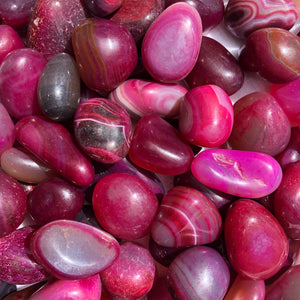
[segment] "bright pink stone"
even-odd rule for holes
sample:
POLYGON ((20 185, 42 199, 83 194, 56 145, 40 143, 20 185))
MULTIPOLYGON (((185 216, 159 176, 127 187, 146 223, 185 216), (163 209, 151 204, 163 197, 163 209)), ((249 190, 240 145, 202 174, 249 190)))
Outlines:
POLYGON ((181 132, 186 140, 195 145, 205 147, 216 147, 222 145, 228 138, 231 132, 233 125, 233 107, 230 99, 224 90, 215 85, 203 85, 189 90, 185 96, 180 108, 179 125, 180 132, 181 132))
POLYGON ((198 154, 193 161, 191 166, 191 170, 194 176, 202 183, 210 187, 232 195, 248 198, 259 198, 270 194, 278 188, 282 178, 282 171, 278 162, 272 157, 266 154, 257 152, 222 149, 206 149, 198 154))
POLYGON ((264 280, 271 277, 278 272, 285 262, 288 255, 288 240, 282 228, 275 217, 265 208, 255 201, 247 199, 241 199, 234 202, 229 209, 225 221, 224 228, 224 232, 226 248, 229 260, 232 266, 238 273, 244 277, 257 280, 264 280))
POLYGON ((197 10, 189 4, 180 2, 172 5, 165 9, 152 24, 147 31, 143 40, 142 47, 142 57, 145 67, 152 77, 159 81, 166 82, 176 82, 186 77, 193 68, 196 63, 200 49, 202 37, 202 25, 201 18, 197 10))

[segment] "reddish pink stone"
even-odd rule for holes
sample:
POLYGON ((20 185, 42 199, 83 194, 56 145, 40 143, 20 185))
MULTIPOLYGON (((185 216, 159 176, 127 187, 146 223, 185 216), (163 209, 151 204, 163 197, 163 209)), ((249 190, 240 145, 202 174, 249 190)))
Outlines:
POLYGON ((15 139, 15 135, 14 124, 8 112, 1 102, 0 104, 0 157, 2 156, 3 152, 4 152, 12 147, 14 143, 15 139))
POLYGON ((111 14, 120 8, 123 2, 123 0, 82 0, 86 7, 92 15, 99 17, 105 17, 111 14))
POLYGON ((234 202, 229 209, 225 221, 224 228, 224 232, 226 248, 229 260, 232 266, 238 273, 244 277, 256 280, 264 280, 269 278, 278 272, 285 262, 288 255, 288 240, 282 228, 275 217, 266 209, 261 205, 253 200, 245 199, 241 199, 234 202))
POLYGON ((222 145, 228 138, 231 132, 233 125, 233 107, 230 99, 224 90, 215 85, 205 85, 190 89, 185 96, 180 108, 179 123, 179 129, 185 139, 195 145, 205 147, 216 147, 222 145))

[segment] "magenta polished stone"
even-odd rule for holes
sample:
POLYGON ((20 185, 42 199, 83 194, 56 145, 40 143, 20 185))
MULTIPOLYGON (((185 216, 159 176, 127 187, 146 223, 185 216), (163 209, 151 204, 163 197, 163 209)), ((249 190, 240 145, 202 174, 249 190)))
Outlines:
POLYGON ((34 259, 29 248, 29 242, 33 233, 35 230, 34 228, 29 226, 30 227, 24 227, 13 232, 11 234, 1 238, 0 241, 0 262, 1 266, 0 271, 0 279, 7 282, 21 285, 22 284, 31 284, 40 281, 44 279, 49 275, 34 259))
POLYGON ((257 280, 264 280, 269 278, 278 272, 285 262, 288 255, 288 241, 283 229, 280 225, 275 217, 265 208, 260 204, 252 200, 246 199, 241 199, 234 202, 229 209, 225 221, 224 228, 224 232, 226 248, 229 260, 233 268, 241 275, 246 278, 257 280))
POLYGON ((238 275, 235 279, 224 299, 225 300, 247 300, 245 299, 265 300, 265 285, 264 280, 254 280, 246 278, 244 278, 240 275, 238 275))
POLYGON ((118 11, 114 13, 110 19, 125 26, 131 33, 136 43, 139 44, 142 40, 146 32, 149 27, 158 16, 162 13, 163 9, 163 0, 142 0, 144 1, 136 0, 123 0, 123 4, 118 11))
POLYGON ((300 239, 300 163, 299 161, 290 165, 285 171, 280 185, 275 193, 274 204, 274 212, 276 217, 284 229, 286 233, 290 238, 295 239, 300 239))
POLYGON ((169 267, 167 274, 167 278, 169 285, 169 289, 174 297, 173 299, 206 299, 223 300, 229 285, 230 275, 228 267, 222 256, 215 250, 209 247, 203 246, 197 246, 186 250, 176 257, 169 267))
POLYGON ((130 146, 132 131, 132 124, 128 113, 122 106, 108 99, 100 98, 92 98, 80 104, 75 113, 73 122, 74 126, 74 132, 77 142, 86 154, 95 160, 104 163, 115 163, 123 158, 127 155, 130 146))
POLYGON ((39 228, 34 234, 31 239, 31 250, 35 259, 52 275, 59 279, 80 279, 89 277, 98 273, 112 264, 119 255, 120 246, 115 238, 102 230, 90 225, 71 220, 58 220, 49 223, 39 228))
POLYGON ((84 0, 81 2, 83 2, 85 6, 92 15, 99 17, 105 17, 119 9, 123 3, 123 0, 84 0))
POLYGON ((298 15, 297 7, 292 0, 277 0, 273 1, 263 0, 229 0, 224 15, 224 21, 231 33, 240 38, 244 38, 256 30, 261 28, 274 27, 289 29, 296 23, 298 15))
POLYGON ((19 182, 2 171, 0 171, 0 238, 7 235, 16 230, 19 225, 24 221, 27 209, 27 198, 23 188, 19 182))
POLYGON ((0 105, 0 158, 4 152, 12 147, 15 141, 15 135, 14 124, 8 112, 1 102, 0 105))
POLYGON ((194 156, 191 148, 180 136, 179 132, 171 125, 166 121, 158 116, 154 115, 146 115, 139 120, 136 126, 132 139, 131 146, 129 150, 129 156, 132 162, 138 166, 153 172, 168 175, 175 175, 184 173, 190 169, 190 166, 194 156))
POLYGON ((270 194, 278 188, 282 178, 282 171, 280 166, 274 158, 266 154, 257 152, 223 149, 208 149, 199 153, 192 162, 191 169, 194 176, 202 183, 210 187, 232 195, 248 198, 259 198, 270 194))
POLYGON ((28 27, 27 43, 29 47, 37 50, 45 56, 48 61, 53 55, 63 52, 72 53, 72 45, 71 41, 74 28, 83 20, 86 18, 85 10, 80 0, 37 0, 32 13, 28 27))
POLYGON ((147 31, 143 40, 142 47, 142 57, 145 68, 153 78, 159 81, 164 82, 174 83, 186 77, 193 68, 196 63, 200 49, 202 37, 202 25, 200 16, 197 10, 189 4, 180 2, 172 5, 163 11, 155 21, 151 25, 147 31))
POLYGON ((129 113, 132 117, 137 118, 149 114, 154 114, 164 118, 173 118, 178 116, 179 112, 180 104, 182 101, 184 96, 187 92, 186 88, 178 84, 166 84, 153 81, 149 81, 138 79, 130 79, 120 84, 115 90, 110 93, 109 98, 121 104, 129 113))
POLYGON ((57 175, 57 173, 28 150, 23 147, 12 147, 3 152, 1 159, 1 168, 9 175, 16 179, 25 183, 31 183, 36 184, 50 177, 57 175))
POLYGON ((244 75, 242 70, 234 56, 219 42, 207 36, 203 36, 199 55, 195 66, 185 79, 190 89, 201 85, 210 84, 216 85, 223 89, 228 95, 234 94, 237 91, 242 87, 244 80, 244 75))
POLYGON ((93 208, 97 219, 102 227, 108 232, 118 238, 129 240, 137 239, 147 235, 150 231, 151 226, 157 212, 158 206, 158 201, 153 192, 141 179, 134 175, 123 173, 114 173, 109 175, 108 175, 99 180, 94 189, 92 201, 93 203, 93 208))
POLYGON ((232 149, 250 151, 260 152, 275 156, 285 149, 290 139, 291 133, 291 129, 289 121, 286 115, 278 103, 272 95, 266 92, 253 92, 239 99, 234 105, 234 122, 232 131, 230 136, 228 142, 232 149))
POLYGON ((246 40, 245 45, 240 54, 239 59, 242 68, 249 71, 256 71, 264 78, 273 83, 286 83, 297 79, 300 75, 300 63, 299 59, 300 51, 300 37, 287 30, 280 28, 271 28, 271 27, 257 30, 248 36, 246 40))
POLYGON ((216 147, 221 145, 229 138, 233 125, 233 114, 234 116, 233 107, 230 98, 223 89, 215 85, 206 85, 202 86, 196 87, 188 91, 183 100, 180 107, 179 122, 179 129, 185 139, 192 144, 203 147, 216 147))
MULTIPOLYGON (((4 24, 0 25, 0 64, 1 64, 6 55, 12 51, 18 49, 23 48, 25 47, 23 42, 21 38, 18 34, 12 27, 8 25, 4 24)), ((0 7, 2 3, 3 2, 0 2, 0 7)))
POLYGON ((149 292, 154 282, 155 274, 155 263, 148 250, 140 245, 130 242, 126 242, 120 246, 120 255, 113 263, 113 264, 100 273, 101 279, 103 286, 108 292, 113 299, 126 299, 131 300, 138 299, 149 292))
POLYGON ((133 38, 127 28, 113 21, 101 18, 89 18, 82 21, 74 30, 72 38, 73 47, 81 78, 88 88, 100 92, 106 92, 111 91, 130 76, 137 64, 137 49, 133 38))
POLYGON ((67 129, 61 124, 49 121, 41 117, 35 116, 28 116, 18 121, 15 127, 17 141, 46 163, 61 175, 75 184, 81 186, 86 186, 93 182, 94 174, 93 164, 80 152, 73 140, 71 135, 67 129))
POLYGON ((26 48, 12 50, 3 60, 0 67, 0 95, 1 101, 11 116, 19 118, 34 114, 42 114, 38 103, 37 90, 38 81, 43 70, 47 62, 43 55, 34 49, 26 48))
POLYGON ((215 241, 220 234, 222 229, 222 220, 217 208, 206 196, 197 190, 189 187, 178 186, 170 189, 165 195, 159 208, 158 213, 151 227, 151 235, 155 242, 166 247, 178 247, 200 245, 207 244, 215 241))
POLYGON ((30 296, 30 300, 64 300, 68 299, 77 300, 99 300, 101 297, 101 283, 100 278, 97 273, 96 275, 82 279, 76 280, 63 280, 51 279, 43 286, 39 290, 35 292, 30 296))

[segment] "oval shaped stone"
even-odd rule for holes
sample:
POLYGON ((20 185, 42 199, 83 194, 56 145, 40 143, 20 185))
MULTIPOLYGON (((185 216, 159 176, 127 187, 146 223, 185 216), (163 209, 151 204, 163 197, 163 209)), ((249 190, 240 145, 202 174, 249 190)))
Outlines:
POLYGON ((31 249, 35 258, 50 274, 59 279, 80 279, 89 277, 98 273, 112 264, 112 262, 119 256, 120 247, 117 241, 114 237, 100 229, 90 225, 71 220, 59 220, 48 223, 37 230, 31 239, 31 249))
POLYGON ((194 159, 191 166, 191 170, 194 176, 202 183, 210 187, 236 196, 248 198, 257 198, 265 196, 271 193, 277 189, 282 179, 282 171, 278 162, 272 157, 266 154, 257 152, 223 149, 206 149, 198 154, 194 159))
POLYGON ((229 260, 232 266, 238 273, 244 277, 256 280, 264 280, 270 278, 279 271, 287 259, 289 246, 287 238, 283 229, 280 225, 277 220, 265 207, 253 200, 245 199, 241 199, 234 202, 229 209, 225 220, 224 229, 225 244, 229 260))
POLYGON ((2 103, 0 103, 0 157, 2 156, 3 152, 4 152, 12 147, 15 141, 15 133, 14 124, 8 112, 2 103))
POLYGON ((142 45, 142 59, 145 67, 152 77, 158 81, 174 83, 184 78, 193 68, 197 60, 200 50, 202 35, 202 24, 200 16, 197 10, 189 4, 180 2, 172 5, 165 9, 151 25, 145 34, 142 45))

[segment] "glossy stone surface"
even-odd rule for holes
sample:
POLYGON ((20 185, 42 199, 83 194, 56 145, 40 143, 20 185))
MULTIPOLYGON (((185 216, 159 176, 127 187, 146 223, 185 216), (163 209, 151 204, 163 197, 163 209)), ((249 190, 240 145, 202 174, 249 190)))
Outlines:
POLYGON ((92 15, 99 17, 105 17, 119 9, 123 3, 123 0, 83 0, 83 2, 85 6, 92 15))
POLYGON ((120 84, 115 90, 110 93, 109 98, 121 104, 129 113, 134 119, 149 114, 154 114, 164 118, 173 118, 178 116, 180 105, 184 96, 187 92, 186 88, 178 84, 166 84, 153 81, 149 81, 138 79, 130 79, 120 84))
POLYGON ((77 187, 62 179, 57 177, 53 177, 43 181, 37 185, 34 189, 28 196, 28 211, 36 224, 40 226, 52 221, 60 219, 74 219, 80 211, 83 205, 85 198, 83 191, 77 187))
POLYGON ((264 92, 253 92, 239 99, 234 105, 234 122, 232 131, 228 141, 230 145, 233 149, 260 152, 275 156, 285 149, 290 139, 291 133, 291 129, 289 121, 286 115, 278 103, 271 94, 264 92))
POLYGON ((18 121, 15 127, 16 133, 16 138, 18 142, 37 156, 51 167, 58 173, 75 184, 81 186, 89 185, 93 181, 94 175, 94 170, 91 163, 79 150, 73 141, 72 136, 64 126, 58 123, 51 122, 41 117, 35 116, 29 116, 18 121))
POLYGON ((246 70, 258 72, 262 77, 273 83, 286 83, 297 79, 300 75, 300 62, 298 58, 300 54, 300 38, 287 30, 279 28, 265 28, 263 29, 259 29, 254 32, 246 39, 245 46, 240 55, 239 60, 242 67, 246 70))
POLYGON ((37 282, 42 280, 46 278, 48 274, 34 259, 29 248, 29 241, 32 235, 35 230, 34 227, 23 227, 0 239, 0 262, 1 266, 0 273, 0 279, 7 282, 21 285, 22 284, 29 284, 37 282))
POLYGON ((272 1, 260 0, 256 1, 252 0, 229 0, 224 15, 224 21, 231 33, 240 38, 244 38, 256 30, 261 28, 274 27, 289 29, 295 24, 298 16, 298 12, 296 6, 292 0, 278 0, 272 1))
MULTIPOLYGON (((1 24, 0 27, 0 62, 1 64, 6 55, 12 51, 17 49, 24 48, 24 44, 22 40, 18 34, 11 26, 3 24, 1 24)), ((1 5, 4 2, 0 2, 0 7, 1 5)))
POLYGON ((197 246, 184 251, 184 252, 177 256, 168 269, 167 278, 172 295, 176 295, 176 299, 207 299, 222 300, 228 288, 230 277, 228 266, 220 254, 214 249, 204 246, 197 246))
POLYGON ((264 300, 265 298, 265 284, 263 280, 255 280, 244 278, 240 275, 238 275, 235 279, 224 299, 225 300, 231 300, 233 299, 238 300, 251 299, 260 300, 264 300))
POLYGON ((277 189, 282 179, 282 171, 280 166, 274 158, 266 154, 262 153, 246 151, 222 149, 206 149, 198 154, 193 161, 191 166, 191 170, 194 176, 202 183, 210 187, 235 196, 253 198, 257 198, 265 196, 271 193, 277 189))
POLYGON ((202 25, 200 16, 196 9, 189 4, 180 2, 174 4, 163 11, 159 16, 151 25, 147 31, 143 40, 142 47, 142 57, 144 65, 146 69, 154 79, 163 82, 175 83, 187 76, 194 66, 197 60, 200 50, 202 35, 202 25))
POLYGON ((146 115, 139 120, 135 128, 131 143, 131 146, 129 150, 129 156, 133 163, 147 170, 157 173, 168 175, 175 175, 184 173, 190 169, 190 166, 193 159, 193 153, 191 148, 180 136, 178 131, 171 125, 163 119, 155 115, 146 115))
POLYGON ((230 98, 223 89, 215 85, 206 85, 202 86, 196 87, 188 91, 183 100, 180 107, 179 122, 179 129, 185 139, 193 145, 204 147, 216 147, 221 145, 229 138, 233 125, 233 114, 234 116, 233 107, 230 98))
POLYGON ((216 26, 220 23, 223 17, 224 11, 224 5, 223 0, 169 0, 165 0, 165 7, 167 7, 177 2, 185 2, 196 8, 199 13, 201 17, 204 32, 205 31, 211 29, 216 26))
POLYGON ((274 216, 268 210, 258 203, 252 200, 246 199, 241 199, 234 202, 228 211, 224 226, 224 232, 226 248, 229 260, 233 268, 242 276, 250 279, 259 280, 264 280, 269 278, 278 272, 285 262, 288 254, 288 240, 282 228, 274 216))
POLYGON ((148 293, 153 285, 155 274, 155 263, 148 250, 140 245, 130 242, 126 242, 120 246, 120 256, 114 261, 112 265, 100 273, 102 284, 111 296, 115 299, 136 299, 148 293))
POLYGON ((210 84, 219 86, 221 88, 229 95, 233 94, 241 88, 244 81, 244 77, 243 72, 236 59, 223 45, 214 39, 206 36, 203 36, 199 55, 195 66, 185 79, 190 89, 202 85, 210 84))
POLYGON ((89 18, 82 21, 75 29, 72 36, 72 43, 81 78, 86 85, 91 89, 100 92, 107 92, 112 90, 117 87, 120 83, 127 79, 134 69, 137 63, 137 49, 133 38, 127 28, 113 21, 101 18, 89 18))
POLYGON ((32 13, 31 16, 28 27, 27 41, 28 47, 38 50, 41 53, 49 60, 54 55, 62 52, 73 53, 71 40, 74 28, 86 17, 85 11, 81 0, 59 0, 55 1, 49 0, 37 0, 32 13))
POLYGON ((151 227, 151 235, 155 242, 166 247, 178 247, 200 245, 211 243, 217 239, 221 232, 222 226, 222 222, 221 217, 216 207, 207 197, 197 190, 189 187, 178 186, 170 189, 165 195, 159 208, 158 213, 151 227))
POLYGON ((7 174, 20 181, 27 183, 31 183, 35 184, 40 182, 48 178, 56 175, 57 173, 28 150, 23 147, 12 147, 3 152, 1 159, 1 167, 7 174))
POLYGON ((38 86, 38 96, 39 104, 44 115, 53 120, 58 121, 64 121, 72 118, 79 104, 80 96, 80 77, 77 65, 74 59, 68 53, 60 53, 55 55, 49 60, 42 73, 39 79, 38 86))
POLYGON ((30 285, 17 291, 10 294, 4 298, 2 299, 5 300, 28 300, 30 296, 44 284, 45 284, 45 281, 40 281, 40 282, 30 285))
POLYGON ((16 290, 16 285, 7 283, 1 280, 0 281, 0 295, 1 299, 8 299, 4 296, 6 296, 15 292, 16 290))
POLYGON ((0 158, 4 152, 12 147, 14 143, 15 139, 14 123, 13 122, 8 112, 1 102, 0 105, 0 158))
POLYGON ((102 98, 92 98, 79 105, 74 117, 74 132, 77 142, 88 155, 95 160, 104 163, 114 163, 119 161, 127 155, 130 146, 132 131, 132 126, 130 118, 126 110, 117 103, 113 102, 110 100, 102 98))
POLYGON ((18 226, 22 223, 25 218, 27 207, 27 198, 22 186, 19 182, 2 171, 0 171, 0 226, 0 238, 5 236, 16 230, 18 226))
POLYGON ((31 295, 30 298, 32 300, 49 300, 53 299, 60 300, 70 299, 75 300, 99 300, 101 297, 101 283, 100 278, 97 273, 96 275, 82 279, 76 280, 63 280, 51 279, 40 289, 31 295))
POLYGON ((34 49, 23 48, 21 49, 17 49, 9 53, 2 62, 0 68, 0 95, 1 101, 11 116, 17 118, 21 118, 29 115, 41 113, 38 102, 37 93, 37 87, 39 78, 47 62, 43 55, 34 49))
POLYGON ((122 173, 114 173, 109 175, 108 175, 99 180, 94 189, 92 203, 93 201, 93 208, 97 219, 103 228, 117 238, 121 238, 127 240, 131 240, 140 238, 148 234, 152 223, 156 215, 158 207, 158 201, 151 189, 140 179, 134 175, 122 173))
POLYGON ((300 162, 295 162, 286 169, 283 176, 282 181, 279 187, 276 191, 274 201, 274 212, 276 217, 284 229, 286 233, 290 238, 295 239, 300 239, 300 196, 299 192, 300 172, 300 162))
POLYGON ((136 43, 139 44, 144 36, 149 27, 158 16, 162 13, 163 9, 163 0, 146 0, 142 1, 138 0, 123 0, 123 3, 121 7, 110 19, 125 26, 131 33, 136 43))
POLYGON ((48 223, 37 230, 31 239, 31 250, 35 258, 50 274, 59 279, 80 279, 89 277, 98 273, 109 266, 119 255, 120 246, 115 238, 109 234, 93 226, 72 220, 58 220, 48 223))

